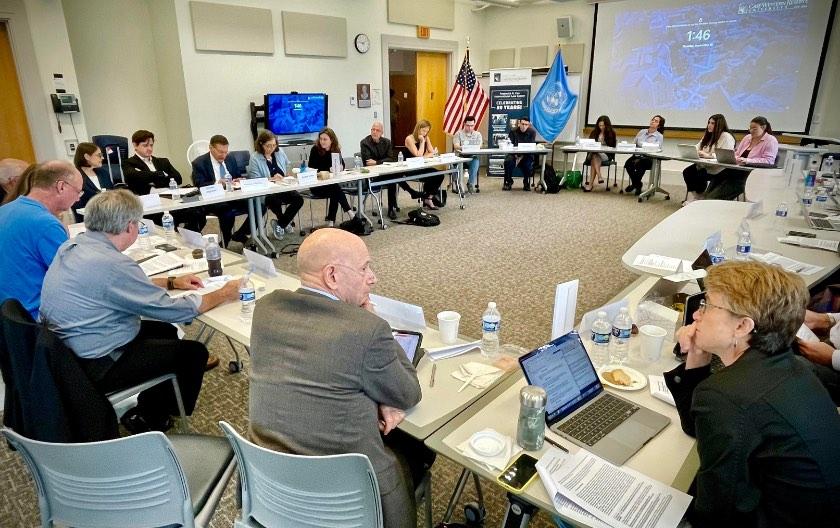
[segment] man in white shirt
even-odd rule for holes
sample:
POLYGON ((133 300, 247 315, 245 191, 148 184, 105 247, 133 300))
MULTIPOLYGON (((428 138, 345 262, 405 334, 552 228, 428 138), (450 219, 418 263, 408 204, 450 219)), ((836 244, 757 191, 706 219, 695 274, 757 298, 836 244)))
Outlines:
POLYGON ((478 156, 473 156, 465 155, 461 152, 464 147, 468 147, 481 148, 483 139, 481 133, 475 130, 476 122, 474 116, 465 116, 462 130, 458 131, 453 137, 453 149, 464 157, 472 157, 469 166, 469 177, 467 185, 468 192, 473 193, 479 193, 478 173, 480 161, 478 156))

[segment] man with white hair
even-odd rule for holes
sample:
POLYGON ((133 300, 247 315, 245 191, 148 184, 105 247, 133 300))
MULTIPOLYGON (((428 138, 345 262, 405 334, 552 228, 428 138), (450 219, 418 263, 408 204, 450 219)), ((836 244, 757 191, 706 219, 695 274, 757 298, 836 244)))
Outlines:
POLYGON ((16 187, 19 178, 30 165, 26 162, 18 159, 10 158, 6 158, 0 161, 0 205, 4 202, 7 195, 13 192, 16 187))

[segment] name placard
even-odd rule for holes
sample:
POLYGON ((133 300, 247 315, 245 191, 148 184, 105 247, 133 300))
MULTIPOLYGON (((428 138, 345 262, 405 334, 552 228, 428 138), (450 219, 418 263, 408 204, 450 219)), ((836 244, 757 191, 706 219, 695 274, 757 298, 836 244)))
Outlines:
POLYGON ((152 194, 143 195, 139 196, 140 199, 143 206, 144 211, 153 208, 161 206, 161 198, 159 194, 151 193, 152 194))
POLYGON ((266 277, 273 277, 278 275, 273 261, 269 258, 253 251, 247 249, 243 249, 243 254, 250 266, 251 270, 266 277))
POLYGON ((221 184, 214 184, 212 185, 204 186, 199 189, 203 199, 206 200, 224 197, 225 192, 221 184))
POLYGON ((268 178, 256 178, 252 179, 240 179, 241 191, 246 192, 252 190, 258 190, 268 188, 270 185, 268 178))
POLYGON ((416 167, 423 166, 425 163, 425 158, 419 157, 414 157, 405 159, 406 166, 412 167, 416 167))
POLYGON ((536 148, 536 143, 519 143, 517 147, 518 149, 523 150, 532 150, 536 148))
POLYGON ((308 170, 304 172, 300 172, 297 176, 298 182, 301 185, 309 185, 317 182, 317 172, 314 170, 308 170))

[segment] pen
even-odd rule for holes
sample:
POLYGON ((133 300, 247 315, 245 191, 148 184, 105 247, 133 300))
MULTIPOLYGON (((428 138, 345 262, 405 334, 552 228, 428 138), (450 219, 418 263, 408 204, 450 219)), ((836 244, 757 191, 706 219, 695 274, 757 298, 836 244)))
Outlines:
POLYGON ((544 439, 545 439, 545 441, 554 446, 567 453, 569 453, 568 449, 564 447, 550 438, 546 436, 544 439))
POLYGON ((430 378, 429 383, 429 387, 434 387, 436 370, 436 363, 432 363, 432 369, 430 378))

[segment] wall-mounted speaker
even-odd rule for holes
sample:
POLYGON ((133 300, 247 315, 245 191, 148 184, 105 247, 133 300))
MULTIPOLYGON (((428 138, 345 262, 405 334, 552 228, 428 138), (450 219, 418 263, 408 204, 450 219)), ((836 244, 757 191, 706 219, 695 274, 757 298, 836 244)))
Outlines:
POLYGON ((557 18, 557 28, 558 38, 570 38, 573 36, 572 23, 572 18, 569 16, 566 16, 557 18))

